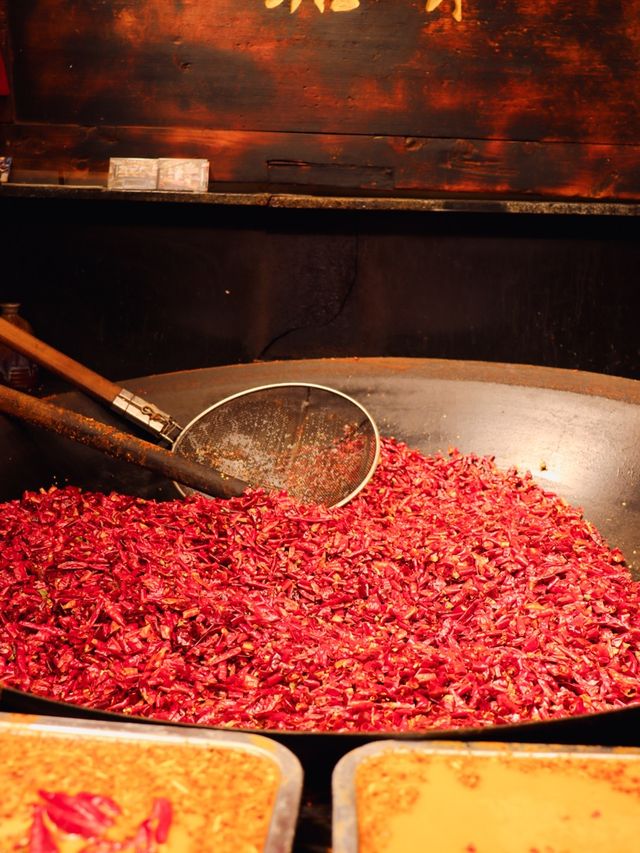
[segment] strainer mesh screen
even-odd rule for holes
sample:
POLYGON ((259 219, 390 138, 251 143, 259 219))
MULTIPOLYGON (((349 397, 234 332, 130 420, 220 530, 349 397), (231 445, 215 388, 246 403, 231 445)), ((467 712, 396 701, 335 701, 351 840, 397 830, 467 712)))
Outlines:
MULTIPOLYGON (((299 500, 333 506, 345 500, 367 480, 376 464, 379 445, 377 430, 370 417, 356 402, 337 392, 317 386, 290 384, 256 389, 228 399, 221 404, 206 411, 187 428, 174 447, 174 452, 215 468, 224 474, 240 478, 255 487, 285 491, 299 500)), ((183 487, 185 494, 194 491, 183 487)))

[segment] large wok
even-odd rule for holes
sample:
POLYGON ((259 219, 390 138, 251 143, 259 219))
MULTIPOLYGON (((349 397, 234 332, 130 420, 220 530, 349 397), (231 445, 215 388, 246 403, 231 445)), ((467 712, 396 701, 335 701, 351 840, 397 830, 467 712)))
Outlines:
MULTIPOLYGON (((635 572, 640 563, 640 382, 586 373, 526 366, 436 360, 376 358, 372 359, 330 359, 237 365, 146 377, 126 383, 136 393, 148 396, 183 423, 217 400, 246 387, 280 381, 301 380, 332 386, 350 393, 370 410, 384 435, 392 435, 427 453, 455 446, 461 450, 494 455, 499 466, 515 465, 531 470, 538 481, 583 508, 587 517, 601 529, 610 544, 621 548, 635 572)), ((95 451, 0 418, 0 500, 18 497, 24 490, 67 481, 97 490, 116 489, 149 497, 175 497, 174 486, 146 472, 106 459, 95 451)), ((640 745, 640 705, 622 710, 542 723, 425 733, 423 737, 619 745, 640 745)), ((296 752, 319 785, 324 784, 335 761, 348 750, 371 739, 371 735, 280 733, 273 735, 296 752)), ((0 709, 74 716, 115 717, 5 689, 0 696, 0 709)), ((58 403, 115 424, 115 418, 92 401, 75 392, 57 396, 58 403)))

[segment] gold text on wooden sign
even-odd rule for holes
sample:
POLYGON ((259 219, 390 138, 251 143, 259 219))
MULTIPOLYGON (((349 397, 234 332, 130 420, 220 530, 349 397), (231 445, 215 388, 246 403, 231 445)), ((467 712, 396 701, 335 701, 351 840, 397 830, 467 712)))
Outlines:
MULTIPOLYGON (((360 5, 360 0, 311 0, 318 10, 323 13, 327 10, 334 12, 348 12, 357 9, 360 5)), ((302 4, 303 0, 264 0, 266 8, 273 9, 278 7, 288 2, 291 14, 296 12, 302 4)), ((462 20, 462 0, 450 0, 451 5, 453 6, 452 13, 453 18, 459 22, 462 20)), ((444 0, 427 0, 425 8, 427 12, 431 13, 438 9, 444 0)))

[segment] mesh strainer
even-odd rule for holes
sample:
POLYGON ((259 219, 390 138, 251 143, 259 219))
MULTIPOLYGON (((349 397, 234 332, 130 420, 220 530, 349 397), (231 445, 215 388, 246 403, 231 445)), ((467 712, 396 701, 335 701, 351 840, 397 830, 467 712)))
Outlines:
MULTIPOLYGON (((356 495, 370 479, 378 461, 380 442, 378 431, 372 418, 362 405, 342 392, 321 385, 298 383, 280 383, 253 388, 228 397, 205 410, 188 424, 176 440, 173 448, 175 453, 209 466, 249 484, 272 490, 283 490, 303 502, 315 502, 330 506, 340 506, 356 495)), ((184 495, 194 490, 176 484, 184 495)))
POLYGON ((314 384, 284 383, 253 388, 220 401, 197 416, 184 428, 155 404, 106 379, 0 317, 0 340, 76 385, 172 446, 173 453, 71 412, 5 388, 0 400, 0 409, 129 462, 149 468, 173 479, 183 495, 205 488, 207 494, 229 496, 241 494, 249 486, 283 490, 299 500, 333 506, 343 505, 361 490, 373 474, 379 457, 380 441, 376 425, 364 407, 340 391, 314 384))

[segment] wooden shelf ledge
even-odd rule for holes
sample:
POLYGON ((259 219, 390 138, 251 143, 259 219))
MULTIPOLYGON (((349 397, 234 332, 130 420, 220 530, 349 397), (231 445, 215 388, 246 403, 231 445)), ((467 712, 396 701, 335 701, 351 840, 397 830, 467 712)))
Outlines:
POLYGON ((640 214, 640 203, 621 203, 613 202, 464 198, 459 197, 433 198, 393 196, 339 195, 257 191, 253 192, 221 191, 197 193, 154 191, 114 191, 98 185, 64 185, 15 182, 0 186, 0 198, 39 198, 143 202, 148 203, 179 203, 242 207, 242 206, 285 209, 422 212, 429 213, 493 213, 574 215, 633 216, 640 214))

